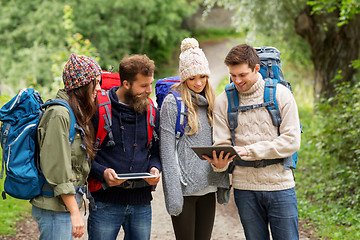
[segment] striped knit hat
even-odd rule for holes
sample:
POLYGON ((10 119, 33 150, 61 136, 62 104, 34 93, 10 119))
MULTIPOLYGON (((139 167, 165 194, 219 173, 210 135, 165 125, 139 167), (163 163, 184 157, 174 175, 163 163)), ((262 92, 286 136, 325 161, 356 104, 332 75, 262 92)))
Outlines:
POLYGON ((179 59, 179 72, 181 81, 184 81, 190 77, 195 76, 199 74, 202 75, 206 75, 210 78, 210 73, 208 61, 203 51, 199 48, 199 44, 197 40, 193 38, 185 38, 181 44, 181 53, 179 59))
POLYGON ((90 58, 82 55, 71 54, 69 59, 63 70, 63 80, 66 92, 68 91, 88 84, 99 75, 101 74, 101 68, 97 62, 90 58))

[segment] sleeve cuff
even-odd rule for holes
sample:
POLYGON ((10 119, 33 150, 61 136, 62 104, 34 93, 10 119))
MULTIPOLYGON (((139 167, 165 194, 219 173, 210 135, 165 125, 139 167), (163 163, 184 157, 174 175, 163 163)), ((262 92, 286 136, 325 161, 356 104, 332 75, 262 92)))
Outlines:
POLYGON ((230 163, 229 161, 226 166, 222 168, 218 168, 212 164, 211 165, 213 169, 214 172, 223 172, 227 170, 230 163))
POLYGON ((75 195, 76 193, 75 188, 73 184, 74 183, 63 183, 54 187, 54 195, 55 197, 61 195, 65 194, 70 195, 75 195))

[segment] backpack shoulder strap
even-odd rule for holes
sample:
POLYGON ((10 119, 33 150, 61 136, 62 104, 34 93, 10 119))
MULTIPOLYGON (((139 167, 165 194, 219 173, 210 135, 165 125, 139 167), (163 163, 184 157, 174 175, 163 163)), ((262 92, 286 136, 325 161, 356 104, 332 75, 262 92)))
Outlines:
POLYGON ((157 138, 156 132, 154 131, 155 125, 156 111, 156 107, 155 107, 153 102, 151 98, 147 98, 149 99, 149 103, 147 109, 147 123, 148 141, 147 145, 150 149, 151 147, 151 141, 153 137, 153 136, 157 138))
POLYGON ((231 132, 232 142, 233 146, 236 146, 235 141, 235 130, 237 126, 238 109, 239 103, 239 99, 238 92, 234 84, 235 83, 231 83, 226 86, 225 87, 225 91, 227 95, 228 103, 228 119, 229 127, 231 132))
POLYGON ((99 117, 99 121, 96 136, 95 148, 99 148, 101 145, 107 134, 108 136, 109 134, 109 141, 107 145, 110 146, 115 146, 115 141, 114 143, 113 135, 111 129, 112 124, 111 109, 111 103, 110 99, 108 95, 108 91, 101 89, 101 91, 98 91, 97 96, 98 101, 99 117))
MULTIPOLYGON (((57 98, 54 99, 50 99, 45 102, 42 106, 43 109, 47 107, 48 106, 57 105, 61 105, 65 107, 69 110, 70 116, 70 122, 69 141, 71 146, 75 138, 76 128, 83 131, 78 125, 77 125, 75 116, 69 104, 66 100, 57 98)), ((51 187, 49 183, 45 182, 41 190, 41 195, 49 197, 53 197, 54 195, 54 191, 52 187, 51 187)), ((39 167, 39 159, 36 159, 38 165, 39 167)))
POLYGON ((266 105, 267 110, 268 110, 272 120, 274 126, 279 127, 280 127, 281 121, 280 111, 279 110, 276 99, 276 88, 278 83, 277 79, 266 78, 265 80, 264 97, 264 102, 266 103, 270 103, 267 107, 266 105))
POLYGON ((175 91, 170 91, 174 96, 176 100, 177 106, 177 118, 175 128, 175 136, 178 140, 181 136, 183 136, 187 122, 187 109, 185 104, 182 100, 182 98, 179 92, 175 91))
POLYGON ((69 110, 70 116, 70 125, 69 140, 70 144, 72 144, 74 140, 75 136, 75 129, 76 119, 74 114, 69 104, 66 100, 57 98, 53 99, 50 99, 45 102, 42 106, 42 108, 53 105, 61 105, 65 107, 69 110))

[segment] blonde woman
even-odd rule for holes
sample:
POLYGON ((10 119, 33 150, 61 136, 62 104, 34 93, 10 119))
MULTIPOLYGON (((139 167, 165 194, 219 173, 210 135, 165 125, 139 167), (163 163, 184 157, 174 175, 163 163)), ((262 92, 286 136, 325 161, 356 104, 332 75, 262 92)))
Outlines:
POLYGON ((225 189, 229 187, 229 182, 227 173, 215 173, 212 168, 209 162, 199 159, 192 150, 191 146, 212 146, 212 114, 215 95, 213 90, 209 82, 210 72, 207 60, 196 39, 192 38, 187 38, 182 41, 179 63, 180 83, 173 86, 173 90, 177 91, 180 95, 187 108, 187 122, 183 136, 178 139, 175 136, 175 127, 177 116, 177 104, 174 95, 170 94, 165 98, 161 108, 160 117, 160 150, 163 169, 163 183, 166 206, 168 212, 171 216, 176 239, 197 240, 210 239, 214 222, 216 201, 216 193, 219 188, 225 189))

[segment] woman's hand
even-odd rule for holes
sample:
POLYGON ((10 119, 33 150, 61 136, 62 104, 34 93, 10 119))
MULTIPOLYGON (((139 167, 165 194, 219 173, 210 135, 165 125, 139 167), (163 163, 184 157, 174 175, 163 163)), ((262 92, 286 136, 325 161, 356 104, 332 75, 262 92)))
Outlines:
POLYGON ((69 210, 70 212, 70 216, 72 227, 72 236, 76 238, 80 238, 83 236, 84 232, 84 222, 82 218, 79 210, 78 205, 75 198, 75 195, 71 195, 63 194, 65 195, 61 195, 62 200, 63 200, 66 206, 69 210))
POLYGON ((75 212, 77 213, 71 213, 72 232, 72 236, 75 238, 81 238, 83 236, 84 232, 84 222, 79 211, 75 212))

